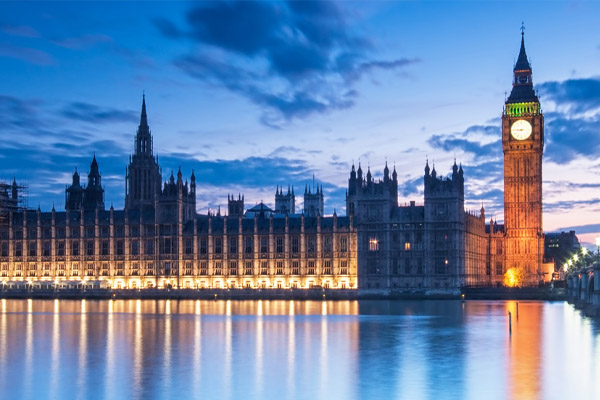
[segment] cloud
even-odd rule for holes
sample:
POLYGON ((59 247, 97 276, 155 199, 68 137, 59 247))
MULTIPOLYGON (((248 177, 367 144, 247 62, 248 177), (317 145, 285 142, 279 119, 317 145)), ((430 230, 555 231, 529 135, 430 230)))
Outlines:
POLYGON ((139 118, 135 112, 131 111, 125 111, 117 109, 99 106, 87 103, 79 102, 73 102, 64 107, 60 114, 64 117, 70 119, 93 123, 131 122, 136 122, 139 118))
POLYGON ((52 65, 56 63, 55 59, 48 53, 37 49, 25 47, 20 47, 5 43, 0 43, 0 57, 5 57, 17 59, 31 64, 40 65, 52 65))
POLYGON ((174 61, 181 70, 204 83, 223 87, 242 96, 263 108, 262 123, 276 128, 283 122, 315 114, 353 107, 357 92, 351 85, 365 74, 375 70, 397 70, 419 61, 415 59, 403 58, 389 60, 372 59, 370 55, 374 49, 367 39, 350 33, 344 13, 331 1, 309 2, 292 1, 288 2, 229 1, 201 3, 187 12, 185 25, 181 27, 165 19, 156 20, 155 25, 165 37, 193 42, 198 45, 192 53, 183 55, 174 61))
POLYGON ((102 34, 86 34, 81 36, 75 37, 69 37, 60 39, 50 40, 50 42, 58 46, 73 50, 78 50, 87 49, 92 47, 97 44, 102 43, 107 43, 112 42, 112 38, 106 35, 102 34))
POLYGON ((600 78, 583 78, 579 79, 569 79, 561 82, 555 81, 544 82, 536 86, 544 101, 549 101, 553 103, 566 114, 579 113, 584 113, 590 111, 598 111, 600 108, 600 78))
POLYGON ((600 148, 600 143, 598 140, 598 133, 600 129, 600 114, 588 118, 582 117, 578 118, 561 113, 547 113, 546 116, 547 121, 546 126, 546 145, 545 158, 558 164, 565 164, 581 156, 591 159, 596 159, 600 148))
POLYGON ((473 125, 461 132, 457 132, 448 134, 441 134, 433 135, 428 139, 428 144, 435 149, 440 149, 446 152, 457 151, 464 153, 469 153, 475 156, 479 159, 496 158, 500 157, 501 153, 501 132, 499 126, 491 125, 473 125))
POLYGON ((8 35, 15 36, 30 38, 36 38, 41 37, 37 30, 30 26, 20 25, 0 24, 0 31, 8 35))

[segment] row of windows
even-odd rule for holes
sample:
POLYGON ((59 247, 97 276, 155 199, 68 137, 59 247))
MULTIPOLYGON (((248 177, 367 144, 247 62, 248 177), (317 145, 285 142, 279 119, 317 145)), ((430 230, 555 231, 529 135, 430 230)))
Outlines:
MULTIPOLYGON (((161 254, 174 254, 178 252, 177 239, 169 237, 161 237, 159 241, 159 250, 161 254)), ((243 239, 243 249, 245 254, 252 254, 254 250, 254 237, 246 235, 243 239)), ((239 249, 239 241, 237 236, 228 237, 228 246, 227 250, 229 254, 237 254, 239 249)), ((223 237, 213 237, 213 253, 223 255, 224 249, 223 237)), ((316 235, 307 235, 306 248, 307 253, 316 253, 317 248, 316 241, 316 235)), ((263 254, 269 253, 270 245, 268 236, 259 236, 259 252, 263 254)), ((300 237, 296 235, 290 238, 290 251, 295 254, 300 253, 300 237)), ((285 247, 283 236, 276 236, 274 246, 275 253, 283 255, 285 247)), ((323 254, 332 254, 332 236, 328 235, 323 237, 323 254)), ((86 240, 84 245, 86 255, 95 255, 95 240, 86 240)), ((99 251, 101 255, 110 255, 110 240, 101 240, 99 251)), ((66 256, 65 241, 59 239, 56 243, 56 256, 66 256)), ((208 254, 208 238, 203 237, 199 239, 199 254, 208 254)), ((28 241, 27 255, 31 257, 37 256, 37 241, 28 241)), ((130 255, 140 255, 140 242, 133 239, 130 243, 130 255)), ((341 236, 338 245, 338 251, 345 253, 349 250, 347 237, 341 236)), ((194 252, 192 238, 185 238, 184 243, 184 253, 190 255, 194 252)), ((80 240, 72 240, 70 254, 74 256, 80 255, 80 240)), ((42 256, 51 256, 51 241, 42 241, 42 256)), ((124 255, 124 240, 115 240, 115 255, 124 255)), ((0 244, 0 255, 4 257, 9 256, 9 244, 6 240, 0 244)), ((145 240, 145 254, 154 254, 154 240, 145 240)), ((23 256, 23 242, 15 242, 14 249, 14 255, 18 257, 23 256)))
MULTIPOLYGON (((230 261, 226 270, 221 262, 215 262, 213 269, 213 275, 236 275, 240 274, 247 275, 254 275, 253 267, 253 263, 248 261, 239 265, 239 270, 237 261, 230 261)), ((142 269, 138 263, 133 263, 130 268, 128 275, 134 276, 143 275, 156 275, 156 271, 153 264, 148 262, 142 269)), ((178 275, 178 263, 164 262, 159 269, 159 275, 178 275)), ((321 269, 321 274, 326 275, 330 275, 334 272, 331 260, 324 260, 321 269)), ((289 274, 294 275, 300 275, 301 271, 300 262, 294 261, 290 264, 289 274)), ((318 271, 315 261, 308 261, 306 265, 306 274, 313 275, 318 271)), ((95 266, 92 262, 84 265, 83 269, 86 275, 91 276, 95 275, 95 266)), ((270 275, 269 266, 267 262, 261 262, 258 269, 260 275, 270 275)), ((275 263, 275 275, 283 275, 286 273, 283 261, 275 263)), ((348 275, 348 264, 347 260, 341 260, 339 266, 339 274, 344 275, 348 275)), ((125 276, 125 269, 123 263, 116 263, 114 276, 125 276)), ((26 267, 25 274, 29 276, 35 276, 38 269, 36 264, 31 264, 26 267)), ((208 275, 209 270, 207 261, 199 263, 199 275, 208 275)), ((97 266, 100 268, 99 275, 105 276, 109 276, 109 263, 104 263, 97 266)), ((193 264, 190 262, 186 262, 183 271, 184 275, 193 275, 193 264)), ((65 264, 59 263, 56 267, 57 275, 64 276, 65 264)), ((79 264, 75 263, 72 266, 70 275, 75 276, 79 276, 79 264)), ((23 273, 21 264, 15 264, 14 276, 22 276, 23 273)), ((45 263, 40 265, 43 273, 48 272, 48 277, 51 269, 51 263, 45 263)), ((3 263, 0 271, 2 276, 7 276, 8 265, 3 263)))
MULTIPOLYGON (((79 226, 72 226, 69 228, 70 237, 75 238, 84 237, 91 238, 95 237, 110 238, 110 226, 106 225, 98 226, 98 234, 95 226, 87 226, 83 228, 79 226)), ((38 236, 38 227, 32 227, 25 230, 28 239, 39 238, 52 238, 52 228, 46 226, 41 228, 38 236)), ((177 234, 177 225, 160 225, 159 230, 161 236, 177 234)), ((125 225, 114 225, 114 237, 125 237, 125 225)), ((66 238, 67 227, 55 227, 55 238, 66 238)), ((142 225, 144 234, 148 236, 153 236, 155 232, 155 225, 142 225)), ((139 235, 142 230, 139 225, 131 225, 129 229, 129 235, 134 237, 139 235)), ((24 229, 16 228, 13 232, 14 239, 20 239, 24 238, 24 229)), ((9 239, 9 232, 6 228, 0 230, 0 239, 9 239)))

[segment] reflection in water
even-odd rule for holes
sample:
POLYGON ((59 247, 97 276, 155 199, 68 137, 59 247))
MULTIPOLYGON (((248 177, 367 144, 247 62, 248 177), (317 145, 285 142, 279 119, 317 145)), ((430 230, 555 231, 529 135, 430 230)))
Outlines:
POLYGON ((85 399, 87 389, 86 385, 87 365, 87 328, 86 301, 84 298, 81 302, 80 318, 79 341, 79 345, 77 377, 77 392, 76 394, 78 399, 85 399))
POLYGON ((225 301, 173 300, 141 301, 2 300, 0 310, 0 398, 129 398, 134 399, 203 398, 362 399, 385 398, 423 399, 452 398, 482 399, 577 398, 600 398, 600 337, 598 327, 564 303, 520 302, 517 322, 515 302, 490 302, 276 301, 225 301), (513 332, 508 336, 507 310, 513 312, 513 332))
POLYGON ((507 336, 509 359, 507 365, 509 378, 510 398, 519 399, 535 399, 540 397, 540 379, 541 345, 542 341, 541 332, 543 323, 542 319, 543 315, 535 303, 520 302, 517 309, 517 302, 509 301, 506 305, 506 315, 510 310, 512 321, 512 333, 507 336))
POLYGON ((49 398, 57 398, 57 392, 59 384, 60 356, 60 301, 56 298, 54 301, 54 308, 52 326, 52 335, 51 339, 52 341, 51 358, 50 381, 50 385, 49 398))
POLYGON ((142 392, 142 350, 143 343, 142 340, 142 325, 141 304, 141 300, 136 300, 136 310, 134 318, 134 330, 133 353, 133 389, 134 393, 138 394, 142 392))

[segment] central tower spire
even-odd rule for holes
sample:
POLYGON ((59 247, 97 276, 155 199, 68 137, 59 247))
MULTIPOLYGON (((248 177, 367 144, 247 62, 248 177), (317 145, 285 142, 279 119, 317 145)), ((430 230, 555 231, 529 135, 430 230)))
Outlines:
POLYGON ((145 95, 144 93, 143 98, 139 125, 136 133, 134 154, 131 156, 126 178, 126 208, 150 208, 154 207, 155 201, 160 192, 162 178, 159 171, 159 167, 157 161, 153 156, 153 149, 151 132, 148 123, 146 110, 145 95))
POLYGON ((140 119, 140 123, 138 128, 136 136, 135 149, 135 154, 144 154, 152 156, 152 139, 150 130, 147 119, 145 99, 145 93, 143 99, 140 119))

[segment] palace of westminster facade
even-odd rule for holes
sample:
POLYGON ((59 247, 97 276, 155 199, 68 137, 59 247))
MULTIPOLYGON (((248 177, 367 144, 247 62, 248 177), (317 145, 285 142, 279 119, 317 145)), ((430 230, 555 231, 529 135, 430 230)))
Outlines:
POLYGON ((44 212, 17 207, 19 194, 15 181, 0 191, 0 281, 108 281, 113 288, 169 287, 184 288, 303 288, 318 287, 392 291, 410 290, 453 291, 465 285, 495 285, 502 282, 507 268, 521 268, 526 283, 535 284, 540 280, 543 246, 541 188, 541 163, 543 148, 543 115, 531 81, 531 71, 522 39, 520 53, 514 69, 513 89, 505 104, 502 119, 502 143, 504 152, 505 224, 486 223, 484 209, 476 214, 464 211, 464 171, 455 161, 450 177, 444 178, 426 164, 424 178, 424 205, 398 206, 398 175, 385 166, 382 180, 374 180, 369 169, 364 176, 361 166, 351 168, 346 199, 347 216, 323 216, 324 197, 322 188, 305 188, 303 212, 296 212, 294 190, 276 189, 274 210, 263 204, 244 210, 244 198, 228 196, 228 214, 196 213, 196 185, 194 173, 184 182, 181 171, 163 183, 147 119, 145 99, 126 176, 125 206, 123 210, 105 209, 101 176, 95 155, 91 164, 87 185, 83 186, 76 171, 65 195, 65 211, 44 212))

